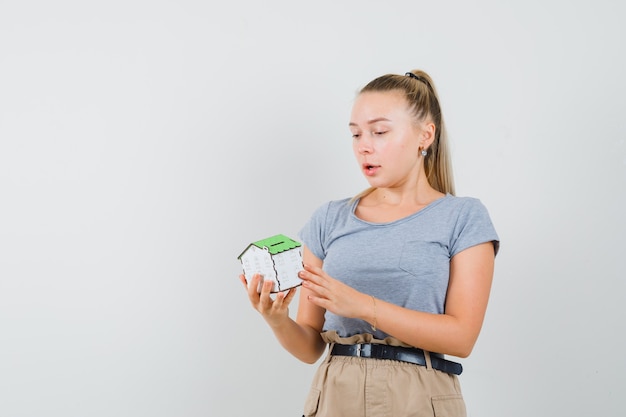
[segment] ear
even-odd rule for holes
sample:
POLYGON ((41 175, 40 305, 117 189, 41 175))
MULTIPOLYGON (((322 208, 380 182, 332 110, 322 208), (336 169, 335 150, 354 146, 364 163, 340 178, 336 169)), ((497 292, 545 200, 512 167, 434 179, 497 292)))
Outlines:
POLYGON ((428 149, 432 144, 435 139, 436 125, 432 122, 422 123, 421 130, 421 134, 420 147, 423 149, 428 149))

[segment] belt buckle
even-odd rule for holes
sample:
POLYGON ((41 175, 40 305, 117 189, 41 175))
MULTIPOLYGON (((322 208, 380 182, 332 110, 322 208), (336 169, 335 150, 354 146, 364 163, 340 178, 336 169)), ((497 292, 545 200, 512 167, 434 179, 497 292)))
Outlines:
POLYGON ((363 344, 358 344, 356 345, 357 349, 356 354, 357 357, 361 357, 362 353, 362 350, 363 344))

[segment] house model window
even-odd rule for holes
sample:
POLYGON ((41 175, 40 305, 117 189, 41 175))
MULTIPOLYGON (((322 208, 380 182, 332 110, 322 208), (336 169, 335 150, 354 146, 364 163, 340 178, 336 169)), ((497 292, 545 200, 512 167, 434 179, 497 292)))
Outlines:
POLYGON ((264 280, 272 280, 274 283, 272 293, 283 291, 301 285, 302 282, 297 273, 303 269, 301 247, 301 243, 281 234, 280 234, 249 244, 245 249, 238 257, 242 264, 244 274, 249 284, 253 275, 258 273, 263 277, 256 291, 260 292, 264 280))

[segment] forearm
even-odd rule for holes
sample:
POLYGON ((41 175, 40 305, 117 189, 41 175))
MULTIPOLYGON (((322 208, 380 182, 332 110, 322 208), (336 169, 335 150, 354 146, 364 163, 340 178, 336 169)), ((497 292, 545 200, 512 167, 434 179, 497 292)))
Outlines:
MULTIPOLYGON (((367 321, 374 327, 410 345, 430 351, 463 357, 469 355, 477 338, 481 326, 486 304, 487 291, 474 292, 474 297, 465 297, 461 291, 453 290, 448 295, 445 314, 434 314, 408 309, 389 302, 385 302, 358 291, 334 279, 318 268, 305 266, 305 272, 300 275, 303 279, 303 293, 307 296, 301 301, 301 305, 315 304, 318 308, 330 311, 337 315, 350 318, 356 318, 367 321)), ((322 328, 322 323, 317 326, 311 326, 322 328)))
POLYGON ((363 314, 361 318, 382 331, 412 346, 418 347, 428 351, 441 353, 461 357, 466 357, 470 354, 478 335, 479 328, 450 315, 444 314, 434 314, 411 310, 377 299, 375 300, 376 306, 374 311, 374 301, 370 298, 369 303, 364 303, 363 314))
POLYGON ((300 324, 288 317, 278 323, 269 324, 278 341, 287 351, 300 360, 306 363, 315 363, 323 353, 326 345, 318 331, 306 325, 300 324))
POLYGON ((373 307, 361 309, 359 315, 370 323, 375 320, 377 328, 411 345, 430 351, 462 357, 467 357, 471 352, 481 330, 487 306, 493 276, 494 252, 492 243, 488 242, 465 250, 453 257, 451 261, 450 276, 446 297, 444 314, 434 314, 411 310, 376 299, 376 318, 373 317, 374 311, 373 307))

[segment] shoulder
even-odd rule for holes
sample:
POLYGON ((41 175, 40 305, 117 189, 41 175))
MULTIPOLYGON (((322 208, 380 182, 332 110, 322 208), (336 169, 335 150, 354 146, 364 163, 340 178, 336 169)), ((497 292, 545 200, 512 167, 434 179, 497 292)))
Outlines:
POLYGON ((338 216, 342 216, 350 213, 355 203, 351 198, 345 198, 343 199, 335 200, 331 200, 324 203, 320 205, 315 209, 313 213, 313 217, 322 218, 334 218, 338 216))
POLYGON ((478 198, 466 196, 459 197, 448 194, 442 200, 442 204, 439 205, 440 209, 446 211, 452 212, 456 212, 460 214, 464 213, 485 212, 487 211, 486 207, 483 204, 478 198))
POLYGON ((299 234, 300 238, 303 242, 317 258, 324 260, 326 255, 326 249, 331 238, 333 231, 338 224, 345 223, 350 214, 350 208, 354 202, 350 199, 345 197, 345 199, 328 201, 318 206, 313 212, 308 222, 304 225, 299 234))
POLYGON ((452 254, 456 253, 470 246, 488 241, 493 241, 495 252, 498 253, 499 243, 499 238, 491 219, 487 209, 480 199, 472 197, 451 197, 449 203, 449 208, 448 217, 454 221, 452 232, 455 242, 453 246, 452 254))

